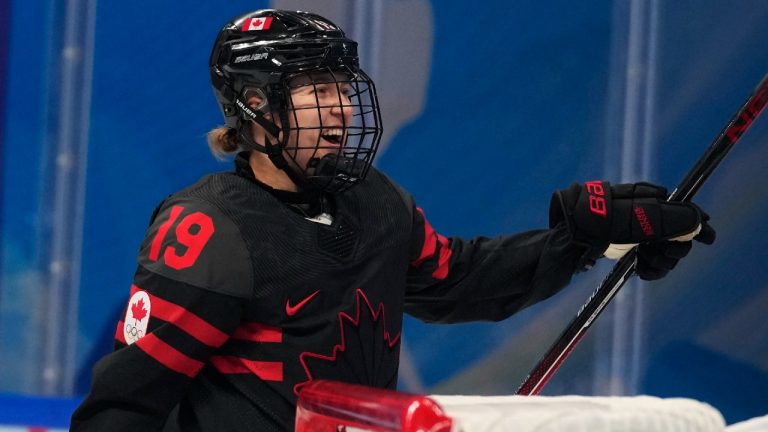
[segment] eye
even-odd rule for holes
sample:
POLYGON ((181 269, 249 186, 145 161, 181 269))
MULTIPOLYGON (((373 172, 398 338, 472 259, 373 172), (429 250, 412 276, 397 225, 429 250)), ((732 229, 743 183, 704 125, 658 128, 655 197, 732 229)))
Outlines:
POLYGON ((315 85, 313 91, 318 94, 323 95, 328 93, 328 89, 326 84, 325 86, 324 84, 322 85, 315 85))

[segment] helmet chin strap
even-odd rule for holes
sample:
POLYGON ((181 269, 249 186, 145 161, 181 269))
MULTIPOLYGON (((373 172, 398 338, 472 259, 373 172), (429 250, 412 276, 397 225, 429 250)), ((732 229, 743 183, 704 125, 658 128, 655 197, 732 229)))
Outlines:
MULTIPOLYGON (((242 140, 248 144, 254 150, 266 154, 275 167, 284 171, 294 184, 301 188, 302 192, 314 192, 316 187, 304 177, 291 168, 283 153, 284 146, 280 143, 278 137, 273 144, 265 134, 263 145, 256 142, 253 138, 251 130, 243 123, 237 131, 242 140)), ((239 97, 234 100, 242 112, 253 122, 261 126, 270 136, 279 137, 281 130, 275 123, 265 118, 265 112, 260 109, 255 110, 246 104, 239 97)))
POLYGON ((350 181, 357 182, 363 173, 363 168, 362 164, 356 163, 353 158, 346 157, 335 154, 328 154, 320 158, 311 158, 307 165, 312 168, 314 176, 326 176, 330 177, 335 176, 345 176, 350 181))

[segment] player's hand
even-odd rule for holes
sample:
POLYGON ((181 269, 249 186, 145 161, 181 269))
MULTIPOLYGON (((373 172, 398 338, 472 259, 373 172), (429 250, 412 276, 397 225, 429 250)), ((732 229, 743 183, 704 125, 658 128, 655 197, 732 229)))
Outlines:
POLYGON ((707 245, 714 243, 716 236, 716 231, 708 224, 709 217, 706 213, 702 213, 702 221, 701 228, 693 237, 687 236, 670 240, 646 243, 640 244, 638 248, 637 261, 635 271, 640 278, 644 280, 654 280, 662 278, 677 265, 678 261, 686 256, 692 247, 692 239, 707 245))
POLYGON ((705 243, 714 242, 714 230, 707 224, 708 216, 693 203, 666 202, 667 192, 665 188, 648 183, 621 184, 612 186, 607 182, 595 181, 582 184, 573 184, 567 189, 555 191, 550 206, 550 228, 564 222, 568 227, 575 241, 588 247, 589 262, 604 253, 611 258, 618 259, 631 248, 641 243, 642 265, 638 264, 638 274, 645 279, 658 279, 674 267, 679 259, 686 255, 690 249, 690 241, 695 238, 705 243))

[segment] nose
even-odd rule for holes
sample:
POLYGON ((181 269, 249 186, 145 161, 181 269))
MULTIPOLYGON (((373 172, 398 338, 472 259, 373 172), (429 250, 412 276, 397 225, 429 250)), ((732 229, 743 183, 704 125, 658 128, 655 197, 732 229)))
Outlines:
POLYGON ((337 100, 338 103, 334 103, 331 108, 331 114, 338 115, 347 118, 351 117, 352 113, 352 107, 351 102, 348 96, 343 93, 339 93, 337 100))

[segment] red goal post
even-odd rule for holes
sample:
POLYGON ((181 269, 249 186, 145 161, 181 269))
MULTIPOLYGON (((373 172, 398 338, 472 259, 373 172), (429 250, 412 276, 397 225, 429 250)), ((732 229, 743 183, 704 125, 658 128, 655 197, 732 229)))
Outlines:
POLYGON ((452 419, 445 414, 440 406, 433 400, 426 396, 331 381, 317 380, 308 384, 301 390, 297 405, 295 432, 451 432, 454 424, 452 419))

